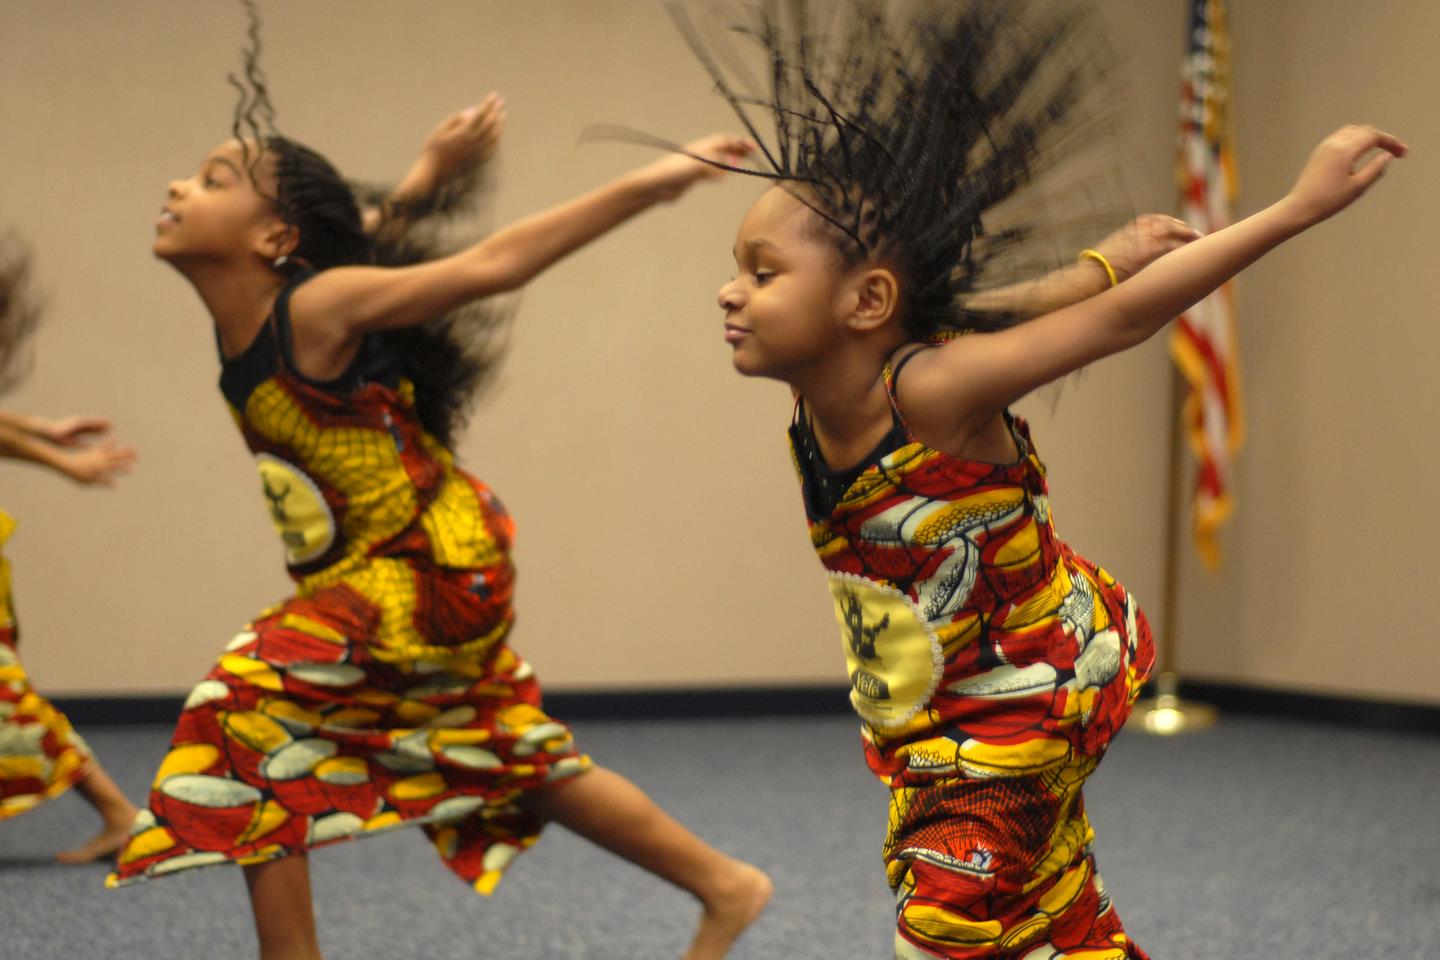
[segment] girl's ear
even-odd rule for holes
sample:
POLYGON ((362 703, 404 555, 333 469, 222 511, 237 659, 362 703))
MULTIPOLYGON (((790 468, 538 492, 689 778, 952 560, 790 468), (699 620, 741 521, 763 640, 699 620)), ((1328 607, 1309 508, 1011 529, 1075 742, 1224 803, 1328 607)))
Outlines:
POLYGON ((890 269, 882 267, 868 268, 856 278, 854 310, 848 322, 850 328, 860 332, 874 331, 884 326, 897 316, 900 293, 898 279, 890 269))
POLYGON ((262 227, 256 246, 256 254, 267 261, 273 261, 281 257, 291 255, 298 245, 299 235, 298 229, 276 217, 262 227))

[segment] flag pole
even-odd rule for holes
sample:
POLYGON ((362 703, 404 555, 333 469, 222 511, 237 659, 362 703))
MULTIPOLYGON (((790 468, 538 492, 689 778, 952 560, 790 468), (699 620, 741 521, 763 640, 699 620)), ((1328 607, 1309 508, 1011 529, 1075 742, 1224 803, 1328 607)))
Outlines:
MULTIPOLYGON (((1222 332, 1234 323, 1227 292, 1222 289, 1192 308, 1171 333, 1170 425, 1162 620, 1159 638, 1160 659, 1154 697, 1137 703, 1133 716, 1137 725, 1151 734, 1168 735, 1211 727, 1217 719, 1213 706, 1183 701, 1179 696, 1178 665, 1182 517, 1192 516, 1187 497, 1185 436, 1192 430, 1198 468, 1193 492, 1196 543, 1208 564, 1218 563, 1213 527, 1228 509, 1227 471, 1238 440, 1238 412, 1238 382, 1229 382, 1217 357, 1215 325, 1219 318, 1224 355, 1233 358, 1233 335, 1222 332), (1219 365, 1219 399, 1226 409, 1226 436, 1217 443, 1207 388, 1215 385, 1219 365)), ((1187 54, 1182 66, 1181 134, 1177 172, 1182 217, 1204 233, 1226 226, 1235 186, 1230 121, 1230 67, 1228 25, 1224 0, 1191 0, 1187 54)))
POLYGON ((1137 702, 1131 721, 1147 733, 1164 736, 1213 727, 1217 717, 1215 709, 1209 705, 1182 700, 1179 694, 1177 663, 1178 640, 1179 572, 1182 546, 1181 517, 1184 513, 1184 476, 1186 461, 1183 438, 1184 428, 1182 421, 1186 384, 1176 364, 1170 362, 1170 424, 1168 484, 1166 511, 1165 560, 1160 631, 1159 673, 1155 683, 1155 696, 1137 702))

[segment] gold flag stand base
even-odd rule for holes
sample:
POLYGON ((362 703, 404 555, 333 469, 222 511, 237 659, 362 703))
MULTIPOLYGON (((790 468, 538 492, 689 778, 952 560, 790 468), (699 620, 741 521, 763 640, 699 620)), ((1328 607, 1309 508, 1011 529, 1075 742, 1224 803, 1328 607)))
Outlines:
POLYGON ((1178 677, 1172 672, 1162 672, 1156 683, 1157 697, 1140 701, 1136 704, 1130 723, 1150 734, 1162 736, 1176 735, 1212 727, 1216 723, 1217 715, 1215 708, 1205 704, 1183 701, 1178 694, 1178 677))

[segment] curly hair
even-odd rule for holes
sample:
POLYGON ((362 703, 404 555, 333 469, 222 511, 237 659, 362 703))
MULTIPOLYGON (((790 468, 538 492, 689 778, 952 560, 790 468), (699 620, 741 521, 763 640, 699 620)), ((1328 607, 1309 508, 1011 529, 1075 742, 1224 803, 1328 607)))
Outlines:
POLYGON ((712 3, 698 16, 692 4, 671 3, 672 16, 708 74, 759 146, 758 169, 716 166, 776 181, 809 207, 846 267, 881 260, 894 268, 901 281, 904 331, 911 339, 928 339, 946 331, 994 329, 1014 322, 1014 316, 966 309, 967 296, 985 287, 1031 276, 1048 265, 1043 240, 1067 229, 1086 232, 1121 215, 1085 204, 1098 169, 1112 164, 1092 154, 1111 114, 1100 105, 1108 90, 1110 55, 1082 4, 1037 3, 1032 0, 947 0, 896 6, 879 0, 842 0, 813 6, 806 0, 765 0, 759 4, 712 3), (1039 177, 1067 167, 1081 210, 1066 222, 1039 184, 1039 177), (751 112, 767 115, 775 134, 763 137, 751 112), (746 64, 760 55, 762 80, 746 64))
MULTIPOLYGON (((394 267, 417 264, 452 252, 455 246, 444 243, 434 221, 468 210, 480 182, 475 176, 448 185, 404 211, 405 229, 382 229, 372 236, 364 232, 356 190, 323 155, 275 132, 275 113, 259 60, 261 47, 259 15, 253 0, 243 0, 249 16, 248 45, 243 52, 244 75, 227 77, 239 92, 231 130, 241 145, 244 163, 253 184, 260 190, 259 167, 268 156, 272 162, 276 194, 269 196, 284 222, 296 229, 297 245, 288 260, 318 271, 340 266, 366 264, 394 267), (263 144, 263 151, 251 154, 249 143, 263 144)), ((509 314, 487 303, 470 303, 414 326, 375 334, 397 359, 415 388, 417 413, 426 430, 448 447, 465 422, 475 395, 493 376, 502 355, 509 314)))
POLYGON ((29 371, 24 348, 38 324, 41 313, 40 307, 30 288, 30 256, 27 248, 16 234, 7 232, 0 235, 0 393, 4 393, 15 386, 29 371))

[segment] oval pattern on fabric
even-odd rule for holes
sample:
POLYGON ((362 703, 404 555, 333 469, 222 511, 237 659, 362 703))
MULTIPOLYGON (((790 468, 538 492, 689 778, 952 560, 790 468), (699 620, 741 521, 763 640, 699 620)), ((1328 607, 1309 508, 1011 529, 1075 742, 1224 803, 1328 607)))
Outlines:
POLYGON ((474 769, 492 769, 502 766, 502 762, 498 756, 491 751, 475 746, 461 744, 440 746, 438 752, 447 760, 458 765, 474 769))
POLYGON ((334 756, 338 749, 335 743, 317 738, 309 738, 291 742, 265 759, 260 766, 260 774, 271 780, 290 780, 310 774, 320 762, 334 756))
POLYGON ((341 687, 352 686, 365 678, 364 669, 350 664, 297 663, 287 666, 286 671, 289 675, 309 684, 328 687, 341 687))
POLYGON ((229 687, 220 681, 212 679, 207 679, 197 684, 192 690, 183 705, 182 710, 189 710, 210 702, 222 699, 230 693, 229 687))
POLYGON ((189 868, 199 867, 227 862, 227 857, 224 853, 216 852, 195 852, 160 861, 151 865, 146 871, 149 875, 157 876, 189 868))
POLYGON ((1055 666, 1044 662, 1037 662, 1022 668, 1007 664, 973 676, 965 677, 950 684, 945 689, 950 693, 962 696, 998 699, 1027 696, 1054 689, 1058 676, 1055 666))
POLYGON ((259 790, 247 784, 225 778, 194 774, 179 774, 168 778, 158 788, 163 795, 197 806, 212 808, 230 808, 258 802, 262 798, 259 790))
POLYGON ((317 844, 351 835, 359 831, 363 826, 365 821, 354 813, 340 812, 320 818, 311 824, 308 838, 310 843, 317 844))

